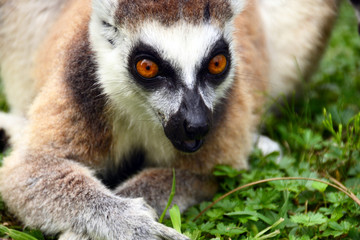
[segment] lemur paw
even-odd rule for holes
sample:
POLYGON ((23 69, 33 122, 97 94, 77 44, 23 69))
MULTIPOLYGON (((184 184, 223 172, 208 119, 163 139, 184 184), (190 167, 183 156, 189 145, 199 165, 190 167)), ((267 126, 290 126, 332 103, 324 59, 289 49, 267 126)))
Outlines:
POLYGON ((129 229, 133 229, 133 233, 126 233, 122 239, 134 239, 138 240, 143 239, 158 239, 185 240, 189 240, 189 239, 175 230, 159 223, 156 220, 157 216, 154 210, 141 198, 134 199, 130 199, 128 211, 127 211, 122 218, 126 220, 129 229))
POLYGON ((155 211, 141 198, 132 199, 130 198, 116 198, 115 201, 108 199, 101 204, 97 205, 97 211, 91 216, 85 216, 81 225, 87 226, 81 230, 75 228, 65 232, 61 235, 60 240, 99 240, 97 239, 106 240, 158 240, 162 239, 177 240, 189 240, 187 237, 179 233, 175 230, 159 223, 156 220, 157 217, 155 211))

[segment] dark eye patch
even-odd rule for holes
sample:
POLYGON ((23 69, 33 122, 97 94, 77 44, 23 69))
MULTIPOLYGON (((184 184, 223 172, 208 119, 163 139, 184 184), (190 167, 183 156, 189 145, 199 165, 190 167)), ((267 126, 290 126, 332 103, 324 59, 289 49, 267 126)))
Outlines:
POLYGON ((134 46, 128 58, 128 70, 131 74, 136 82, 138 84, 146 90, 152 91, 165 86, 169 88, 176 88, 176 85, 180 82, 177 73, 179 70, 175 68, 167 61, 162 58, 156 49, 141 42, 134 46), (147 59, 157 64, 159 70, 157 75, 152 78, 145 78, 139 74, 136 68, 136 64, 140 61, 146 59, 147 59))
POLYGON ((221 84, 226 78, 229 72, 231 65, 231 55, 229 49, 229 45, 225 40, 224 38, 220 38, 212 47, 212 51, 203 59, 201 63, 197 74, 197 78, 200 83, 209 83, 216 86, 221 84), (210 73, 208 67, 211 60, 218 55, 223 55, 226 57, 227 63, 225 70, 221 73, 215 75, 210 73))

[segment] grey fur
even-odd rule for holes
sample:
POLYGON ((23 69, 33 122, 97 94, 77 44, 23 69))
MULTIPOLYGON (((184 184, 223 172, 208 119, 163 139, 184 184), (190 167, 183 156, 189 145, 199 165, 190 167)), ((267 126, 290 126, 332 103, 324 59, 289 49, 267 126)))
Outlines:
MULTIPOLYGON (((161 224, 156 221, 157 216, 153 209, 141 198, 132 199, 115 196, 98 181, 86 167, 69 160, 49 158, 38 161, 45 156, 29 155, 23 156, 27 164, 21 161, 12 168, 12 174, 7 174, 7 179, 1 179, 1 192, 10 209, 23 219, 27 225, 39 228, 48 233, 55 233, 67 229, 61 239, 165 239, 184 240, 188 238, 161 224), (16 181, 16 184, 10 186, 2 181, 16 181), (22 199, 15 199, 20 195, 22 199)), ((17 159, 12 159, 14 164, 17 159)))

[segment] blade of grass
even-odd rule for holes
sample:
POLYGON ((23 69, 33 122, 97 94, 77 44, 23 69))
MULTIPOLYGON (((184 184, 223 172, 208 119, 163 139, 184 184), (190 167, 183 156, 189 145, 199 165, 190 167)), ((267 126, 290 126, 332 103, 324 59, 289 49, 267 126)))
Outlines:
POLYGON ((255 239, 264 239, 272 237, 278 235, 280 233, 279 230, 276 231, 272 233, 265 235, 264 234, 273 228, 274 228, 284 221, 284 218, 280 218, 279 220, 269 227, 266 228, 262 231, 258 233, 255 237, 255 239))
POLYGON ((168 201, 166 206, 164 210, 159 219, 159 222, 162 223, 167 211, 171 204, 173 200, 173 198, 175 194, 176 182, 175 173, 175 169, 173 169, 173 179, 171 193, 170 193, 168 201))
POLYGON ((28 234, 12 229, 7 228, 7 227, 0 225, 0 232, 5 234, 12 238, 12 239, 17 240, 37 240, 36 238, 28 234))

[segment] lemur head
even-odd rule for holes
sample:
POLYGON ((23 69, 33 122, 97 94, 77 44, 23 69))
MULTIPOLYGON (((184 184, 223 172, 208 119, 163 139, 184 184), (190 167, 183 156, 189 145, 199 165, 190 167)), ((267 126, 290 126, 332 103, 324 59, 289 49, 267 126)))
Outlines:
POLYGON ((162 126, 167 137, 176 149, 185 152, 195 152, 201 147, 207 134, 212 126, 214 110, 224 97, 232 82, 234 74, 235 62, 232 39, 234 17, 243 8, 245 0, 93 0, 93 11, 90 24, 90 40, 96 55, 99 67, 99 80, 105 92, 114 106, 132 117, 143 121, 147 118, 146 124, 162 126))

